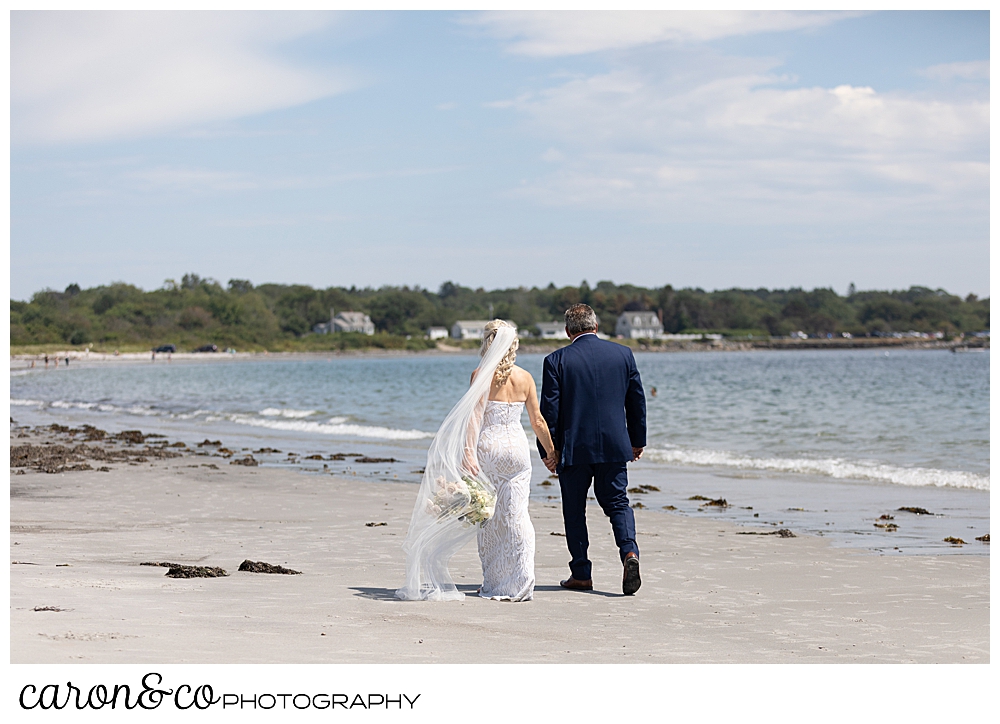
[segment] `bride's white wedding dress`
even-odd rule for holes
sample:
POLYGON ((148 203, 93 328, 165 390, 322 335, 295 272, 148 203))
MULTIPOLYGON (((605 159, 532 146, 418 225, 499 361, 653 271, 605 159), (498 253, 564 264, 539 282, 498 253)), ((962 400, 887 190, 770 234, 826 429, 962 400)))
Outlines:
POLYGON ((448 569, 449 561, 470 539, 478 534, 484 573, 482 595, 513 600, 530 600, 534 589, 534 534, 527 512, 530 472, 527 440, 520 422, 523 403, 490 402, 488 398, 496 370, 517 336, 513 328, 501 327, 481 360, 469 388, 448 414, 430 444, 426 464, 405 541, 406 573, 404 584, 395 595, 404 600, 464 601, 465 593, 457 589, 448 569), (482 527, 476 524, 486 517, 482 527))
POLYGON ((521 423, 524 402, 487 401, 477 448, 479 467, 496 489, 496 503, 494 515, 478 530, 478 544, 484 579, 480 597, 523 602, 533 598, 535 535, 528 513, 531 470, 528 441, 521 423))

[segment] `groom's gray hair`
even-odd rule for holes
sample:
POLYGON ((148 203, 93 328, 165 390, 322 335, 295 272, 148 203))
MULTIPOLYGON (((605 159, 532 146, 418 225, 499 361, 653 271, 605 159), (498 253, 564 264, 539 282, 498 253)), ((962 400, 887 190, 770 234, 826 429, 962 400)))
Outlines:
POLYGON ((573 305, 566 310, 565 315, 566 328, 569 335, 579 334, 585 332, 596 331, 598 324, 597 316, 592 308, 585 304, 580 303, 573 305))

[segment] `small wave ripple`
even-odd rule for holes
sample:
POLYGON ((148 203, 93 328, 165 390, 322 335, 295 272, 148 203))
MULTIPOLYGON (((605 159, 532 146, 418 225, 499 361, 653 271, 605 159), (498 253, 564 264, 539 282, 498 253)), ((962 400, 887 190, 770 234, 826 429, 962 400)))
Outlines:
POLYGON ((350 423, 348 417, 336 416, 328 418, 325 422, 311 421, 301 419, 319 413, 315 410, 299 410, 283 408, 266 408, 260 411, 259 416, 248 414, 198 409, 191 412, 172 412, 136 405, 126 407, 94 402, 83 402, 58 400, 50 402, 39 400, 14 398, 9 402, 13 406, 48 408, 63 410, 77 409, 81 410, 144 416, 156 416, 181 420, 200 419, 207 423, 225 421, 248 426, 278 430, 337 436, 394 440, 414 440, 432 438, 434 434, 414 429, 409 430, 350 423))
POLYGON ((417 429, 403 430, 377 426, 347 424, 345 417, 333 417, 325 423, 299 420, 264 419, 243 415, 229 415, 218 419, 226 419, 237 424, 287 431, 293 431, 328 435, 397 440, 413 440, 430 438, 434 435, 417 429))
POLYGON ((916 487, 929 486, 943 486, 990 491, 990 476, 968 472, 915 467, 910 468, 875 462, 831 458, 819 459, 797 458, 759 458, 723 451, 692 449, 665 449, 649 448, 645 453, 652 461, 685 465, 706 466, 799 473, 825 476, 838 479, 861 479, 916 487))
POLYGON ((269 408, 260 411, 260 415, 267 417, 282 417, 296 419, 310 417, 318 412, 315 410, 299 410, 288 408, 269 408))

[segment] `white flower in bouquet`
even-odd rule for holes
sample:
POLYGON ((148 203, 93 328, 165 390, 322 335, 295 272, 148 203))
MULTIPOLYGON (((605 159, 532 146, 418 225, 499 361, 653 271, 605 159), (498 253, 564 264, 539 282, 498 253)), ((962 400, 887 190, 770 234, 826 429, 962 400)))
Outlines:
POLYGON ((454 516, 467 525, 482 524, 494 514, 495 504, 495 495, 479 481, 470 477, 464 477, 457 481, 449 481, 440 475, 435 481, 437 486, 433 501, 429 501, 428 512, 439 517, 454 516))

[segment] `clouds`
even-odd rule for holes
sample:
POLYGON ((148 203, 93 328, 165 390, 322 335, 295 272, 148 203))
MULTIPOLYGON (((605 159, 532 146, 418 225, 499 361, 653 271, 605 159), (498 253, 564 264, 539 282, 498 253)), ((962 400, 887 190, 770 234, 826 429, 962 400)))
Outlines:
MULTIPOLYGON (((665 45, 612 54, 608 71, 548 79, 547 86, 491 105, 518 113, 528 129, 550 147, 542 157, 553 168, 511 192, 547 205, 642 210, 650 221, 749 223, 817 223, 957 218, 973 212, 981 220, 988 211, 989 94, 950 98, 896 92, 886 93, 867 86, 803 87, 773 59, 729 57, 702 45, 665 45)), ((630 18, 614 47, 672 33, 680 39, 756 29, 779 29, 783 24, 828 21, 829 16, 777 14, 753 17, 757 25, 723 19, 711 25, 648 22, 646 36, 630 18)), ((590 47, 570 27, 561 40, 537 29, 545 23, 535 22, 534 33, 511 45, 518 52, 590 47)), ((929 68, 924 74, 939 80, 981 77, 989 69, 983 63, 955 63, 929 68)))
POLYGON ((280 57, 281 46, 330 25, 333 16, 306 13, 122 12, 13 12, 11 22, 11 103, 12 137, 15 143, 60 143, 128 138, 293 106, 343 92, 357 82, 346 73, 302 67, 280 57))
POLYGON ((980 61, 958 62, 933 65, 919 72, 928 79, 944 82, 957 79, 966 80, 988 80, 990 76, 989 69, 989 61, 980 61))
POLYGON ((807 12, 712 11, 628 11, 508 12, 485 12, 465 18, 464 23, 483 28, 487 33, 502 40, 507 51, 514 54, 537 57, 569 56, 611 50, 618 50, 662 42, 681 44, 699 43, 735 36, 816 28, 859 13, 807 12))

